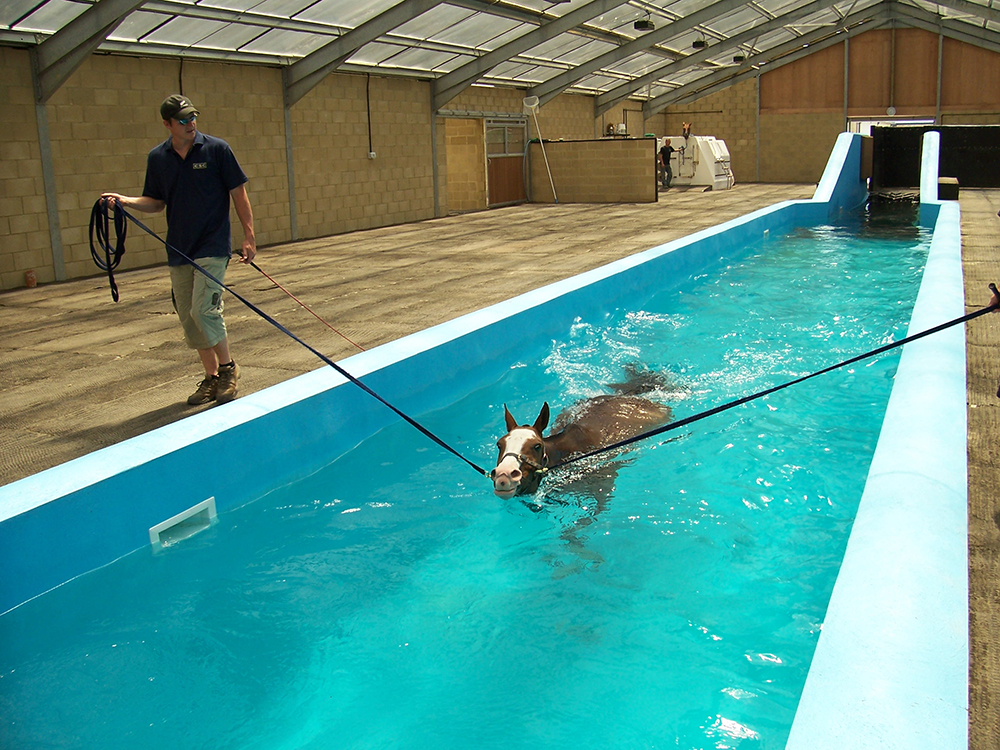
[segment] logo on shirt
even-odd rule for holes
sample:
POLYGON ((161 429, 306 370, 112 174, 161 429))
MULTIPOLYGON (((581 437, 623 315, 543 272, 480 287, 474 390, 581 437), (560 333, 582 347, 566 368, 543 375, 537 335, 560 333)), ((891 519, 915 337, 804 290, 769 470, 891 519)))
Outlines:
POLYGON ((208 165, 207 162, 198 162, 192 164, 192 169, 198 170, 199 169, 207 169, 208 165))

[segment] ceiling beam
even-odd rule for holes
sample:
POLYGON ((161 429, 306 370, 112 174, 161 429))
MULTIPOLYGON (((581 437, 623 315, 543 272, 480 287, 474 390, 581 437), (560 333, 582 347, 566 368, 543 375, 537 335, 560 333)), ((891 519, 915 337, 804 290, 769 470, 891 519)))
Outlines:
POLYGON ((769 71, 826 48, 843 42, 846 38, 879 28, 892 20, 891 15, 880 5, 860 11, 845 19, 842 24, 838 24, 838 31, 822 28, 748 58, 736 68, 723 69, 646 102, 643 107, 644 118, 648 119, 670 105, 687 103, 765 72, 769 71), (759 66, 766 66, 766 70, 761 70, 759 66))
POLYGON ((741 45, 751 43, 762 35, 779 29, 826 9, 835 4, 838 0, 815 0, 813 2, 749 29, 720 43, 653 70, 646 74, 595 97, 595 119, 645 86, 701 63, 727 49, 737 48, 741 45))
POLYGON ((432 112, 440 109, 488 71, 512 57, 541 44, 588 21, 597 16, 623 4, 623 0, 594 0, 571 11, 563 16, 545 23, 539 27, 498 48, 479 57, 434 81, 432 85, 432 112))
POLYGON ((344 62, 361 47, 440 4, 444 0, 405 0, 398 4, 288 66, 283 70, 285 107, 291 107, 323 80, 326 76, 344 62))
POLYGON ((538 97, 541 105, 547 102, 578 81, 596 71, 637 54, 699 25, 725 15, 745 5, 752 0, 721 0, 685 17, 672 22, 608 52, 575 67, 571 70, 558 75, 531 89, 528 94, 538 97))
POLYGON ((143 0, 100 0, 54 34, 32 48, 32 66, 36 100, 40 104, 45 103, 69 77, 124 19, 130 13, 142 5, 143 0))

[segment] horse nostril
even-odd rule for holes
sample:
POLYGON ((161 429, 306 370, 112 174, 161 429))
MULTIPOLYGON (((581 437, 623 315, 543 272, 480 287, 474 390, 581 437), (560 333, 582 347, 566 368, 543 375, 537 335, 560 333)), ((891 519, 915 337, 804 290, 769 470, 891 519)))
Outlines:
POLYGON ((519 481, 522 476, 521 470, 516 469, 510 472, 510 476, 511 480, 515 481, 519 481))

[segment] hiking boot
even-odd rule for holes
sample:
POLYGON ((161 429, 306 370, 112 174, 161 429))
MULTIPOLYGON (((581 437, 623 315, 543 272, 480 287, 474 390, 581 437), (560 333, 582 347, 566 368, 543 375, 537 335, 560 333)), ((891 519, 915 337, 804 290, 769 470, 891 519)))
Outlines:
POLYGON ((218 404, 227 403, 235 399, 238 393, 237 381, 239 374, 239 368, 234 361, 226 365, 220 365, 218 369, 218 374, 216 378, 215 398, 218 404))
POLYGON ((197 391, 187 398, 187 404, 194 406, 201 405, 217 399, 218 378, 215 376, 206 376, 198 386, 197 391))

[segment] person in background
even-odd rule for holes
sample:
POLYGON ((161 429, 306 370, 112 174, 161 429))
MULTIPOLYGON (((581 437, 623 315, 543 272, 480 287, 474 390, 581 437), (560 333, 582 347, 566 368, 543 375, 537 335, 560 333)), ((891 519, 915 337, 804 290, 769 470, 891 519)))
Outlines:
POLYGON ((198 111, 187 97, 175 94, 165 98, 160 107, 160 115, 170 137, 149 152, 143 193, 137 197, 105 192, 102 197, 125 208, 150 213, 166 210, 168 228, 166 241, 174 307, 179 317, 188 346, 198 351, 206 375, 186 402, 190 405, 230 402, 237 396, 239 369, 231 355, 223 312, 222 287, 197 270, 188 260, 194 261, 222 283, 232 252, 232 238, 229 209, 231 199, 243 228, 242 262, 251 263, 256 254, 252 209, 246 190, 248 180, 229 145, 223 140, 198 132, 197 125, 198 111))
POLYGON ((662 171, 662 186, 669 189, 672 178, 671 155, 675 150, 671 145, 671 138, 667 138, 660 150, 659 154, 662 171))

